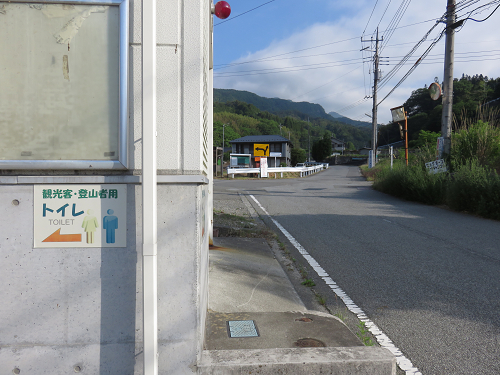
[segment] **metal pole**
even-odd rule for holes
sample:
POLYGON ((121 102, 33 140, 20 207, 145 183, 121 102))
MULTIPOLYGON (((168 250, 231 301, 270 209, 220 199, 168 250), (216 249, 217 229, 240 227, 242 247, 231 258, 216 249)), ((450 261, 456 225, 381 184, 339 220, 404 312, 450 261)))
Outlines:
POLYGON ((157 175, 156 152, 156 0, 142 0, 142 7, 142 151, 142 240, 143 263, 142 268, 143 286, 143 341, 144 375, 158 375, 158 349, 157 292, 157 175))
POLYGON ((452 107, 453 103, 453 74, 454 52, 454 30, 452 26, 455 22, 455 0, 447 0, 447 22, 446 33, 444 70, 443 93, 443 100, 441 134, 444 139, 444 144, 443 153, 446 155, 450 155, 451 141, 452 107))
POLYGON ((390 155, 391 171, 393 168, 393 161, 394 157, 393 152, 393 146, 390 146, 389 149, 390 155))

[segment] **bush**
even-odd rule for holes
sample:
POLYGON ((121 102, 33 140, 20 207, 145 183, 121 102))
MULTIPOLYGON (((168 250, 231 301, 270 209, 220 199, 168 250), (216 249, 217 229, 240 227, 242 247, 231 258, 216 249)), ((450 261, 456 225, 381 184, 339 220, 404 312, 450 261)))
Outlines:
POLYGON ((447 203, 450 208, 459 211, 465 211, 477 214, 487 218, 500 219, 500 179, 497 173, 489 168, 482 166, 477 159, 472 159, 457 168, 447 187, 447 203))
POLYGON ((427 204, 442 204, 444 197, 446 176, 442 174, 429 174, 422 166, 416 165, 406 167, 403 161, 397 161, 392 170, 388 167, 382 169, 377 173, 373 187, 380 191, 408 200, 421 202, 427 204))
POLYGON ((452 168, 454 170, 467 163, 472 160, 477 160, 479 165, 494 168, 498 167, 500 163, 500 129, 489 125, 489 123, 479 120, 479 121, 467 127, 463 127, 452 134, 452 143, 450 159, 452 168))

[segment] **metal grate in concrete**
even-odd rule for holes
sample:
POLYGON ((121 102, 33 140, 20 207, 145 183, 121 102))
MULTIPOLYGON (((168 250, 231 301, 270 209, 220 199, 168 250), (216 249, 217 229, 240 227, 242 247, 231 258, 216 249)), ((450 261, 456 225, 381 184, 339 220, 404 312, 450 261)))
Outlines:
POLYGON ((229 338, 233 338, 258 337, 259 335, 254 320, 245 320, 243 321, 227 321, 228 330, 229 338))

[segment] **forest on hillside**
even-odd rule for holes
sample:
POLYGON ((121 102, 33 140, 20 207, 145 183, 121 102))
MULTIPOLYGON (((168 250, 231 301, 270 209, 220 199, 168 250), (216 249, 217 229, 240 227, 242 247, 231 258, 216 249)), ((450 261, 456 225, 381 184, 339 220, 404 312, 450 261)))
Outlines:
MULTIPOLYGON (((487 121, 493 119, 498 119, 498 105, 500 101, 492 102, 500 98, 500 78, 492 79, 482 75, 469 76, 464 74, 460 79, 455 78, 453 85, 453 129, 459 129, 465 125, 480 119, 487 121)), ((408 119, 408 135, 410 142, 410 146, 418 144, 417 140, 423 131, 429 133, 441 133, 442 99, 432 100, 429 94, 428 86, 414 90, 404 104, 408 119)), ((396 142, 401 140, 399 125, 394 123, 379 127, 379 146, 396 142)))
POLYGON ((366 128, 360 128, 324 118, 313 118, 308 121, 303 119, 303 113, 291 111, 289 116, 281 116, 260 110, 255 105, 236 100, 224 103, 214 102, 214 122, 213 126, 214 136, 214 146, 221 146, 223 133, 222 128, 225 123, 224 136, 225 147, 229 147, 231 140, 249 135, 280 135, 291 140, 293 147, 308 150, 315 142, 320 140, 326 134, 348 143, 352 149, 360 148, 368 145, 370 138, 370 130, 366 128))

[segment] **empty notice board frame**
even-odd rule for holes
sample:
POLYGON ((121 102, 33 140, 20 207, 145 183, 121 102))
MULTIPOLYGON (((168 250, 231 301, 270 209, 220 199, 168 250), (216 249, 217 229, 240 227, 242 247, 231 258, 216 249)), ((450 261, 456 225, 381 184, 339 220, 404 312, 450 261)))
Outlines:
POLYGON ((0 127, 0 169, 127 169, 128 87, 128 0, 90 1, 8 1, 0 0, 0 127))

